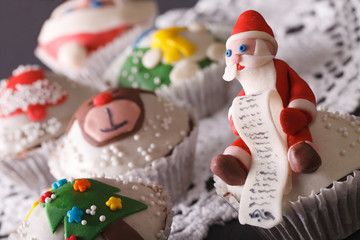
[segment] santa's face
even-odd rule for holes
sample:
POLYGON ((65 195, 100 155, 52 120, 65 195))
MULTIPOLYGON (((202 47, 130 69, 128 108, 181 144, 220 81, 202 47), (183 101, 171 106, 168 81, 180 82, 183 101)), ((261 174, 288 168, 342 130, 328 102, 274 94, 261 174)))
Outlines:
POLYGON ((227 50, 226 53, 226 64, 225 73, 223 77, 226 81, 230 81, 236 77, 238 72, 248 68, 256 68, 262 66, 272 60, 275 54, 275 50, 273 46, 267 41, 260 39, 237 39, 226 43, 227 50))

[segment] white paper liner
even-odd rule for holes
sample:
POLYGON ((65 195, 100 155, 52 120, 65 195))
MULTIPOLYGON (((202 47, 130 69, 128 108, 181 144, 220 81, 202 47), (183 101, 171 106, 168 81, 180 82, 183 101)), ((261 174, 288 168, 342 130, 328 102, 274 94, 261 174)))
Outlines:
POLYGON ((193 107, 199 116, 201 118, 210 115, 223 106, 225 102, 229 99, 228 93, 229 89, 229 84, 224 81, 222 77, 225 67, 225 61, 221 61, 217 63, 213 63, 209 66, 197 72, 193 78, 184 81, 180 83, 176 83, 169 86, 164 85, 160 88, 156 90, 156 93, 164 97, 184 101, 193 107))
MULTIPOLYGON (((318 194, 313 193, 306 197, 299 197, 296 202, 289 201, 284 203, 284 209, 283 213, 284 221, 275 227, 270 229, 256 228, 257 231, 267 239, 274 239, 278 240, 282 239, 291 240, 305 239, 318 240, 322 239, 327 240, 343 239, 360 229, 360 170, 354 170, 353 175, 348 175, 345 181, 334 181, 330 188, 322 188, 318 194)), ((236 208, 239 204, 237 198, 222 191, 221 184, 221 180, 215 177, 218 186, 217 190, 218 194, 224 197, 230 204, 236 208)))
POLYGON ((55 141, 48 141, 43 143, 41 147, 35 148, 27 151, 21 154, 13 155, 8 155, 0 160, 0 172, 12 182, 18 186, 33 190, 43 190, 48 186, 55 181, 55 178, 51 175, 47 164, 48 158, 55 147, 55 141))
POLYGON ((78 70, 72 70, 68 68, 62 66, 45 52, 38 48, 35 51, 35 55, 53 71, 57 73, 63 74, 76 81, 93 88, 102 91, 106 90, 109 86, 107 82, 103 78, 104 71, 106 70, 114 58, 120 53, 136 39, 148 26, 149 25, 143 26, 137 26, 127 31, 110 43, 96 51, 92 53, 86 61, 85 66, 78 70))

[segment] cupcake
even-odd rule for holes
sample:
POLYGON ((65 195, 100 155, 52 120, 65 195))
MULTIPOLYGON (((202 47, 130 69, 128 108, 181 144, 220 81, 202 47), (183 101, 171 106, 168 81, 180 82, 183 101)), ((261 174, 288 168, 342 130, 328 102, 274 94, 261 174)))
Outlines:
POLYGON ((152 0, 142 0, 138 1, 124 0, 69 0, 56 7, 50 17, 43 25, 38 38, 38 45, 35 51, 35 55, 49 67, 54 71, 62 73, 78 81, 93 87, 104 90, 107 87, 101 79, 104 70, 119 51, 121 51, 129 44, 130 44, 139 33, 151 25, 156 13, 156 2, 152 0))
POLYGON ((69 180, 63 179, 53 183, 51 188, 40 197, 33 205, 31 210, 27 216, 25 221, 18 227, 16 231, 9 235, 9 239, 68 239, 72 240, 81 239, 87 240, 98 239, 114 240, 119 239, 167 239, 170 232, 170 228, 172 220, 172 213, 168 197, 161 187, 154 185, 150 185, 139 179, 135 182, 131 182, 126 179, 122 180, 98 179, 83 179, 69 180))
POLYGON ((356 190, 360 188, 359 133, 360 121, 351 115, 341 116, 337 113, 329 113, 325 111, 317 111, 315 97, 311 89, 301 77, 283 61, 275 58, 278 46, 271 28, 257 11, 249 10, 240 15, 227 42, 227 64, 223 78, 228 81, 237 78, 243 87, 243 91, 234 100, 229 112, 229 120, 232 131, 240 137, 235 142, 225 149, 224 153, 214 157, 211 162, 211 169, 215 175, 215 185, 218 193, 237 209, 240 223, 254 226, 269 239, 341 239, 360 229, 360 213, 353 210, 358 209, 360 200, 356 190))
POLYGON ((32 186, 36 185, 44 187, 53 179, 49 173, 46 162, 56 139, 64 133, 73 113, 80 104, 90 96, 94 94, 94 91, 74 83, 67 78, 63 76, 51 73, 45 72, 37 65, 22 65, 13 71, 12 76, 1 81, 0 98, 0 156, 1 172, 15 182, 27 186, 32 186))
POLYGON ((176 26, 164 29, 150 29, 142 34, 133 44, 132 48, 129 48, 115 60, 104 76, 111 84, 126 87, 138 88, 151 91, 155 91, 160 95, 173 98, 173 99, 185 101, 194 107, 201 118, 212 113, 222 106, 227 99, 227 84, 220 80, 223 73, 225 48, 224 43, 216 39, 213 34, 202 25, 193 23, 187 27, 178 27, 176 26))
MULTIPOLYGON (((335 113, 331 113, 324 111, 319 111, 315 122, 309 127, 313 134, 313 140, 317 147, 322 160, 322 163, 318 170, 312 173, 304 174, 292 174, 292 187, 289 193, 284 195, 282 203, 283 209, 283 221, 274 227, 268 229, 259 227, 255 228, 268 239, 343 239, 360 229, 360 220, 359 205, 360 201, 358 193, 360 186, 360 164, 359 157, 360 153, 359 142, 360 123, 358 119, 352 116, 335 113)), ((219 177, 215 176, 215 185, 217 193, 230 203, 238 211, 240 201, 243 194, 243 186, 231 186, 222 181, 219 177)))
POLYGON ((66 135, 54 151, 49 160, 50 171, 57 179, 71 176, 84 177, 94 174, 102 174, 108 177, 113 177, 119 175, 131 175, 150 179, 163 187, 175 201, 187 188, 191 182, 194 156, 197 133, 197 124, 194 117, 187 108, 179 106, 170 101, 157 96, 151 92, 136 89, 122 88, 114 88, 106 91, 84 102, 75 113, 67 129, 66 135))

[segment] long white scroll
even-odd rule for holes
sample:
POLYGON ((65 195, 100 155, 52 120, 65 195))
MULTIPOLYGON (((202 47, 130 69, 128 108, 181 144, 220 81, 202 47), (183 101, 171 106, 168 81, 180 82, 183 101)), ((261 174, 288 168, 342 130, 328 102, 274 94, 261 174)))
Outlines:
POLYGON ((241 196, 239 208, 239 220, 241 224, 247 224, 264 228, 270 228, 278 224, 282 221, 282 201, 284 192, 288 186, 287 182, 290 175, 289 166, 287 158, 287 149, 286 136, 281 129, 280 125, 279 116, 282 106, 282 101, 276 90, 270 90, 254 94, 234 98, 234 100, 231 108, 231 112, 235 126, 240 136, 250 149, 252 157, 252 162, 241 196))

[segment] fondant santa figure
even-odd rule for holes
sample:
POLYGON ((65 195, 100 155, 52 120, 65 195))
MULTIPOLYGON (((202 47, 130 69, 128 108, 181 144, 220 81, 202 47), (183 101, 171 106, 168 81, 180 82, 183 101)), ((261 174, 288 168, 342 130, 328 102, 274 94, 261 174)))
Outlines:
MULTIPOLYGON (((321 164, 321 159, 312 141, 312 137, 308 126, 316 117, 316 108, 315 97, 312 91, 305 81, 297 75, 295 71, 287 65, 284 61, 274 58, 277 52, 278 46, 272 30, 261 15, 257 11, 249 10, 240 15, 226 44, 226 69, 223 77, 226 81, 230 81, 237 77, 243 88, 239 95, 240 96, 261 92, 271 89, 276 90, 281 97, 283 109, 277 119, 273 121, 279 121, 283 130, 287 136, 288 152, 288 159, 290 167, 294 173, 309 173, 315 171, 321 164)), ((223 154, 215 156, 211 162, 211 171, 229 185, 244 185, 248 172, 251 167, 252 161, 251 153, 248 147, 242 139, 238 138, 232 145, 225 149, 223 154)), ((229 110, 229 119, 232 131, 239 136, 233 122, 234 117, 229 110)))

